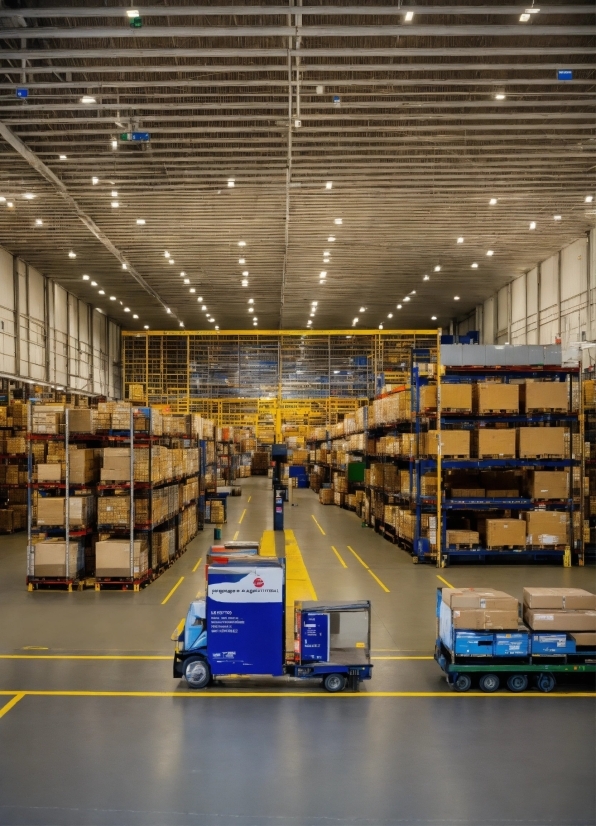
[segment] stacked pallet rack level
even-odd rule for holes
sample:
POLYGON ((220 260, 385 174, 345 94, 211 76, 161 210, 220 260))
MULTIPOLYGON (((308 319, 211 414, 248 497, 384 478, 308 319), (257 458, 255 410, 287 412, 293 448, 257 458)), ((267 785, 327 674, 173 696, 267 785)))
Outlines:
POLYGON ((593 562, 596 558, 596 382, 593 369, 586 372, 582 386, 582 407, 580 420, 583 427, 582 441, 584 448, 582 455, 582 479, 584 479, 584 507, 586 528, 584 538, 584 552, 586 560, 593 562))
POLYGON ((71 496, 84 493, 95 494, 93 485, 83 484, 72 484, 70 480, 70 470, 69 445, 70 440, 69 421, 69 408, 64 410, 64 434, 42 434, 33 432, 32 421, 34 405, 30 403, 28 411, 27 439, 28 443, 28 507, 27 574, 27 587, 29 591, 41 589, 65 589, 72 592, 73 586, 81 588, 84 566, 73 571, 70 549, 71 541, 83 541, 92 534, 94 528, 90 525, 70 530, 70 504, 71 496), (61 442, 64 446, 64 481, 41 482, 34 480, 33 444, 42 442, 47 445, 51 442, 61 442), (34 538, 38 540, 40 534, 53 538, 64 538, 65 548, 65 576, 35 576, 35 549, 34 538), (33 524, 33 491, 37 492, 39 498, 46 497, 64 497, 64 526, 41 526, 33 524))
POLYGON ((572 560, 583 566, 583 505, 581 491, 583 480, 580 475, 582 463, 579 442, 582 433, 580 412, 581 396, 579 381, 579 368, 542 365, 514 366, 447 367, 438 371, 436 411, 426 411, 429 419, 435 422, 439 444, 437 459, 424 460, 426 468, 437 473, 437 518, 439 526, 436 554, 419 553, 419 561, 436 561, 442 568, 456 560, 472 560, 488 561, 521 559, 525 561, 554 562, 570 565, 572 560), (478 382, 492 382, 521 385, 528 381, 563 382, 567 389, 568 409, 518 412, 454 412, 441 408, 442 388, 449 384, 472 384, 472 391, 478 382), (567 456, 550 456, 546 445, 542 454, 535 457, 512 456, 504 458, 451 458, 441 450, 442 435, 452 429, 468 430, 477 445, 478 431, 488 426, 514 429, 518 427, 546 429, 550 426, 569 429, 567 456), (492 519, 518 515, 523 518, 524 512, 554 511, 567 514, 568 523, 568 543, 550 544, 533 540, 531 544, 514 543, 500 547, 489 547, 482 541, 475 547, 454 547, 447 544, 447 530, 466 520, 474 523, 481 514, 492 519), (521 479, 527 490, 513 496, 510 490, 507 496, 447 497, 445 474, 450 471, 499 473, 515 471, 528 474, 538 471, 568 471, 570 487, 566 496, 558 499, 539 499, 528 494, 527 480, 521 479))
POLYGON ((130 500, 129 523, 126 528, 109 524, 98 524, 98 530, 119 537, 127 536, 130 544, 130 575, 126 577, 107 577, 97 576, 95 584, 96 590, 108 588, 137 591, 158 577, 180 557, 195 534, 186 537, 186 541, 182 543, 181 520, 186 508, 195 508, 197 528, 200 522, 201 504, 201 472, 199 440, 192 433, 189 416, 175 417, 184 419, 185 434, 167 435, 154 433, 154 411, 150 408, 131 408, 128 432, 111 431, 102 438, 110 446, 116 444, 130 447, 130 481, 114 483, 101 482, 98 486, 99 496, 118 492, 122 494, 128 491, 130 500), (158 445, 171 445, 173 441, 180 442, 186 447, 196 447, 199 451, 199 464, 197 470, 191 474, 183 474, 174 468, 171 478, 154 480, 153 471, 154 450, 158 445), (197 498, 155 520, 154 494, 158 490, 187 481, 195 475, 197 479, 197 498), (154 545, 156 528, 168 527, 175 532, 175 552, 166 560, 159 560, 154 545), (135 573, 135 538, 146 539, 147 559, 147 570, 135 573), (147 480, 135 480, 135 449, 147 449, 147 480), (141 522, 136 507, 140 497, 148 499, 145 510, 147 521, 141 522), (135 421, 142 426, 135 428, 135 421))
POLYGON ((0 519, 0 533, 9 533, 26 528, 26 520, 11 508, 15 505, 27 505, 28 471, 27 418, 28 412, 28 404, 10 402, 7 394, 2 401, 7 403, 1 407, 0 434, 4 448, 0 457, 1 472, 0 481, 0 506, 3 510, 0 519))

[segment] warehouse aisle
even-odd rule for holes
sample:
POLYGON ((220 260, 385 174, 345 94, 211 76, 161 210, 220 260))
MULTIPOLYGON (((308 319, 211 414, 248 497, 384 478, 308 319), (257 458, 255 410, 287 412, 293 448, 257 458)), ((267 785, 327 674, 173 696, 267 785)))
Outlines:
MULTIPOLYGON (((534 584, 592 584, 592 569, 457 568, 442 571, 412 564, 408 555, 362 527, 353 513, 320 505, 312 491, 300 490, 286 511, 286 542, 299 565, 303 560, 318 599, 372 599, 374 676, 359 694, 323 695, 318 686, 277 679, 227 681, 203 692, 191 692, 171 675, 171 631, 185 613, 190 599, 204 588, 204 553, 212 541, 212 525, 194 540, 186 554, 161 578, 140 593, 27 593, 24 586, 24 535, 0 539, 0 736, 12 745, 0 751, 0 823, 12 826, 79 826, 218 826, 229 823, 246 826, 334 823, 355 826, 409 826, 434 823, 481 826, 512 822, 550 826, 589 826, 596 821, 591 785, 596 769, 594 699, 585 683, 566 687, 577 695, 466 695, 450 692, 432 658, 435 589, 443 573, 453 584, 488 583, 516 593, 532 574, 534 584)), ((272 527, 271 492, 267 478, 244 479, 242 496, 230 499, 224 538, 253 539, 272 527)))

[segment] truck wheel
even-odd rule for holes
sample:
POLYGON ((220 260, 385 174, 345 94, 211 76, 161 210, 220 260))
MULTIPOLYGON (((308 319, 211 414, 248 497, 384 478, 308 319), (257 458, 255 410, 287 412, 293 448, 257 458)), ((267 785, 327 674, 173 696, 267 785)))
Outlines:
POLYGON ((483 692, 488 693, 492 693, 497 691, 500 685, 500 680, 497 674, 492 674, 483 674, 479 681, 479 687, 483 692))
POLYGON ((470 689, 472 684, 472 680, 469 674, 458 674, 457 679, 453 683, 453 689, 458 692, 465 692, 470 689))
POLYGON ((341 692, 346 687, 346 678, 343 674, 333 673, 325 676, 323 683, 324 688, 331 693, 341 692))
POLYGON ((527 675, 523 674, 512 674, 507 680, 507 688, 512 692, 517 693, 522 692, 526 690, 528 686, 528 679, 527 675))
POLYGON ((189 686, 194 689, 201 689, 207 686, 211 679, 211 671, 208 663, 203 657, 190 657, 184 664, 184 676, 189 686))
POLYGON ((550 673, 541 673, 538 677, 537 682, 537 686, 540 691, 544 693, 548 693, 552 691, 555 687, 556 683, 555 677, 550 673))

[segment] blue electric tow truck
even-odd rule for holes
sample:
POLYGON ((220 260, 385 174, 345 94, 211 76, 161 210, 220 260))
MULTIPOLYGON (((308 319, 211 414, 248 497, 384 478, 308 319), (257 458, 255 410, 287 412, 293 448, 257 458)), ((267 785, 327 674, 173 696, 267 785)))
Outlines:
POLYGON ((371 601, 358 601, 349 603, 298 601, 294 607, 294 654, 286 656, 285 635, 285 559, 255 555, 249 556, 212 549, 206 569, 206 596, 191 603, 186 617, 171 636, 176 642, 173 665, 173 678, 184 678, 191 689, 203 689, 216 679, 239 675, 262 676, 289 676, 301 679, 319 679, 328 692, 340 692, 348 686, 357 692, 361 681, 371 679, 370 645, 371 601))

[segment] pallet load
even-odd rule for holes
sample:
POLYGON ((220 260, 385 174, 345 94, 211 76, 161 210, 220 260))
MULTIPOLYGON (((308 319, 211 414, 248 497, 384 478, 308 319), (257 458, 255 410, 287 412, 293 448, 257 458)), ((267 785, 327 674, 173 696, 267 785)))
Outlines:
POLYGON ((101 578, 130 579, 141 579, 147 573, 148 565, 147 540, 133 540, 133 563, 131 572, 131 542, 127 539, 110 539, 96 542, 96 577, 101 578))
POLYGON ((596 643, 596 595, 582 589, 572 588, 540 588, 532 587, 523 589, 523 614, 525 623, 534 631, 540 631, 581 634, 588 633, 595 637, 596 643))
POLYGON ((332 488, 320 488, 319 493, 319 502, 324 505, 330 505, 334 504, 334 492, 332 488))
POLYGON ((33 547, 33 576, 45 578, 62 578, 77 579, 84 570, 85 564, 84 543, 71 539, 69 543, 69 562, 67 575, 66 553, 67 543, 62 538, 47 538, 36 543, 33 547))

